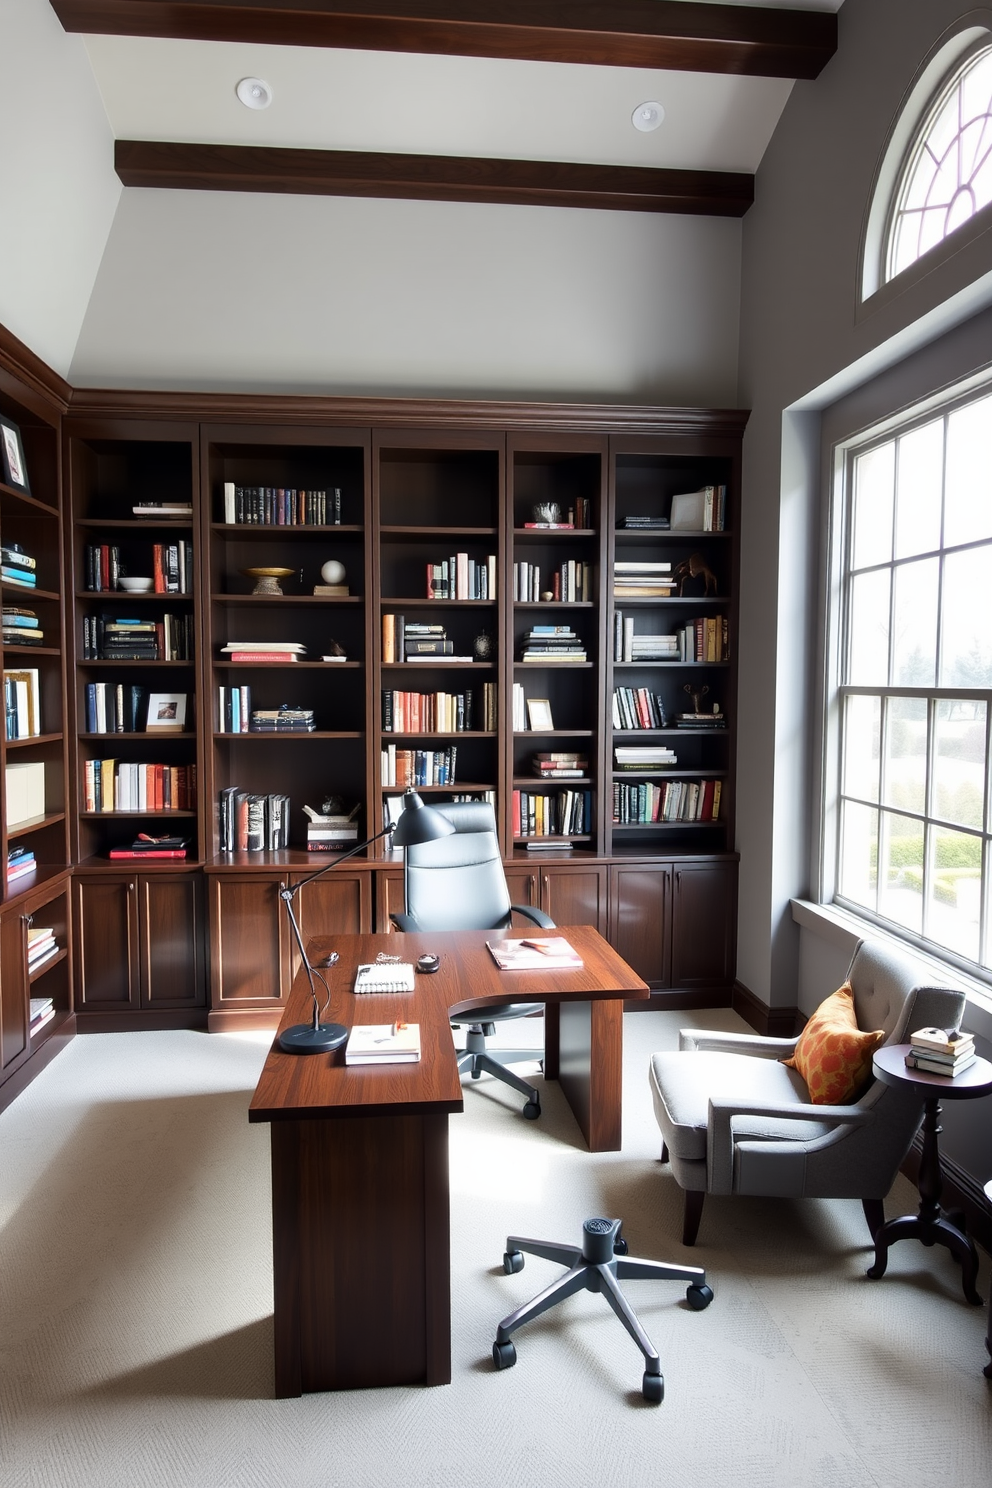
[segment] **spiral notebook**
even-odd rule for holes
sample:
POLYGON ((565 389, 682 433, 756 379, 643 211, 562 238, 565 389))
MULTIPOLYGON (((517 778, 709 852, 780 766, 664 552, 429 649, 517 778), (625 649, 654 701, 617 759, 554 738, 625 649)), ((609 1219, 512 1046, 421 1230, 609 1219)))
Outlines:
POLYGON ((412 992, 414 988, 414 968, 412 963, 383 962, 358 965, 353 994, 412 992))

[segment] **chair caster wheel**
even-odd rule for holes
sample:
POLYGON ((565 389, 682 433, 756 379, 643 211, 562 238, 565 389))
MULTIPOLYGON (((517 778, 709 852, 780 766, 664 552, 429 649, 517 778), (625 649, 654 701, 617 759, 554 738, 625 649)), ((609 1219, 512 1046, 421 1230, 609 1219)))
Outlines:
POLYGON ((502 1370, 512 1367, 516 1362, 516 1350, 512 1341, 503 1342, 495 1341, 492 1350, 494 1365, 497 1370, 502 1370))
POLYGON ((541 1108, 539 1102, 533 1101, 528 1101, 523 1108, 523 1114, 525 1118, 532 1121, 538 1119, 541 1114, 541 1108))
POLYGON ((618 1235, 614 1243, 614 1254, 622 1256, 629 1254, 629 1246, 626 1239, 618 1235))
POLYGON ((712 1289, 704 1284, 697 1285, 693 1284, 687 1288, 686 1299, 689 1306, 692 1310, 701 1311, 708 1307, 714 1296, 712 1289))
POLYGON ((518 1251, 504 1253, 503 1262, 504 1272, 509 1275, 519 1273, 524 1268, 524 1256, 522 1252, 518 1251))
POLYGON ((642 1395, 648 1402, 661 1404, 664 1398, 664 1380, 662 1375, 656 1375, 645 1372, 642 1381, 642 1395))

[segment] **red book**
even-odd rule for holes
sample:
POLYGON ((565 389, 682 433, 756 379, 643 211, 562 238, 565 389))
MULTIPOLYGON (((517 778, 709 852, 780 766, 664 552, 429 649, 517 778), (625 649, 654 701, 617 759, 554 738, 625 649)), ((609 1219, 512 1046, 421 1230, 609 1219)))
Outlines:
POLYGON ((111 849, 108 855, 111 859, 183 859, 187 857, 187 849, 153 850, 111 849))
POLYGON ((166 584, 162 558, 162 546, 159 542, 153 545, 153 593, 166 593, 166 584))
POLYGON ((275 662, 282 664, 288 662, 296 662, 298 658, 296 652, 268 651, 260 652, 244 650, 228 653, 228 659, 233 662, 249 662, 253 664, 275 662))

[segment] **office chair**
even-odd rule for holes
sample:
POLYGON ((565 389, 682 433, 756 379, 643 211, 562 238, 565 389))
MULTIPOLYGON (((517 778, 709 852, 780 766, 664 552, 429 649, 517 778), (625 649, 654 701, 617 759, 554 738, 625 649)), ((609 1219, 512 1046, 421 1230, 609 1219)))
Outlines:
MULTIPOLYGON (((493 807, 489 802, 458 802, 436 808, 456 828, 452 835, 406 848, 404 863, 404 912, 391 914, 392 922, 402 931, 481 929, 506 930, 515 912, 543 928, 554 928, 554 921, 539 909, 511 904, 502 865, 493 807)), ((481 1008, 478 1019, 467 1025, 466 1048, 458 1053, 459 1071, 468 1070, 474 1080, 487 1072, 527 1097, 522 1114, 532 1121, 540 1116, 540 1092, 506 1067, 515 1063, 543 1059, 543 1049, 488 1050, 485 1039, 495 1033, 495 1023, 542 1012, 542 1003, 508 1003, 481 1008)))

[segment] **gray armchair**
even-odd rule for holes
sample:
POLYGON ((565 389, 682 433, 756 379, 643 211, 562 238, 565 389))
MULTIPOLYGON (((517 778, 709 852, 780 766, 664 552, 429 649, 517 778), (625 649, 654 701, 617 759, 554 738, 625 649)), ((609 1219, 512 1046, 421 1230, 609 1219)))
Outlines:
MULTIPOLYGON (((405 911, 391 916, 398 929, 406 931, 440 931, 466 929, 508 929, 514 912, 542 928, 554 928, 554 921, 536 907, 511 905, 499 848, 493 807, 487 802, 459 802, 435 808, 455 826, 454 834, 405 849, 405 911)), ((487 1072, 527 1097, 522 1113, 530 1120, 540 1116, 540 1092, 506 1067, 515 1063, 543 1059, 543 1048, 490 1049, 485 1040, 495 1032, 495 1023, 542 1012, 542 1003, 508 1003, 483 1007, 467 1027, 466 1048, 458 1053, 458 1068, 476 1080, 487 1072)))
MULTIPOLYGON (((682 1030, 679 1051, 654 1054, 649 1071, 655 1114, 663 1136, 662 1155, 685 1194, 683 1244, 694 1244, 706 1194, 794 1197, 849 1197, 861 1199, 872 1237, 883 1221, 883 1202, 920 1124, 924 1105, 915 1095, 874 1080, 848 1105, 813 1105, 801 1074, 780 1062, 791 1055, 798 1040, 682 1030)), ((911 1031, 924 1026, 956 1027, 964 1013, 964 992, 924 984, 918 966, 876 941, 859 941, 848 973, 859 1029, 885 1029, 884 1044, 907 1042, 911 1031)))

